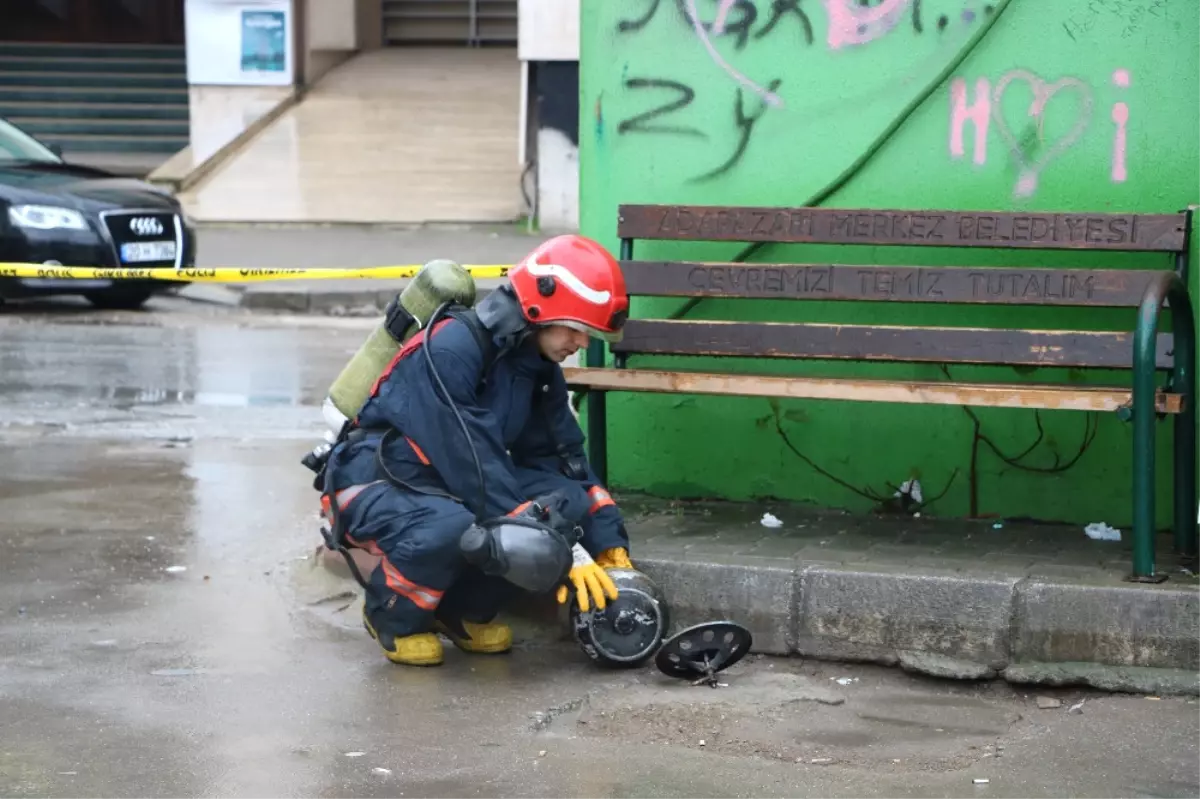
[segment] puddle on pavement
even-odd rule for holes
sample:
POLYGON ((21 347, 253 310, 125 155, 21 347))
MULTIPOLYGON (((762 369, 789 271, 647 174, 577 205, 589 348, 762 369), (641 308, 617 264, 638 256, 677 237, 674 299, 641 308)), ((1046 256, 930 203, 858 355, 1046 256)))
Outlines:
MULTIPOLYGON (((247 557, 277 566, 289 560, 292 546, 307 547, 307 539, 315 539, 316 499, 298 459, 302 447, 290 442, 264 442, 245 448, 218 441, 198 441, 183 449, 62 437, 0 447, 0 460, 18 465, 0 485, 0 545, 7 553, 0 561, 0 607, 25 608, 27 619, 54 618, 133 607, 145 599, 130 587, 211 583, 228 591, 234 578, 245 579, 247 557)), ((251 572, 260 576, 271 568, 251 572)))
POLYGON ((319 405, 330 385, 348 358, 345 336, 328 336, 320 330, 243 329, 230 326, 200 326, 182 329, 121 326, 103 327, 37 326, 6 328, 0 343, 0 404, 10 408, 92 406, 128 409, 141 406, 186 405, 225 408, 319 405))
POLYGON ((146 406, 171 405, 197 405, 209 407, 248 407, 314 405, 315 396, 302 396, 293 392, 263 392, 253 393, 202 391, 147 387, 102 385, 78 386, 40 383, 36 386, 5 380, 0 386, 3 394, 26 405, 37 404, 39 396, 46 402, 58 406, 74 403, 86 406, 102 403, 110 407, 125 410, 146 406))
MULTIPOLYGON (((70 623, 118 611, 136 609, 146 600, 135 588, 179 579, 165 569, 179 562, 191 536, 188 521, 192 490, 183 459, 172 449, 153 459, 106 458, 105 447, 46 447, 40 452, 23 451, 24 468, 20 474, 6 476, 0 510, 5 521, 0 527, 0 544, 7 554, 0 561, 0 607, 20 612, 27 625, 70 623)), ((0 457, 14 457, 14 451, 3 447, 0 457)), ((108 637, 96 632, 95 640, 108 637)))

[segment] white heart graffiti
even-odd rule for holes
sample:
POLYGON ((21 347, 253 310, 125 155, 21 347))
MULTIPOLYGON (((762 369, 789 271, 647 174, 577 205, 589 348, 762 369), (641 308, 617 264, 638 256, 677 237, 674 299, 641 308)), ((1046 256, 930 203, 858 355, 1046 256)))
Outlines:
POLYGON ((1002 77, 994 87, 991 108, 994 123, 1007 143, 1013 159, 1019 167, 1018 179, 1014 189, 1014 197, 1028 197, 1036 191, 1039 175, 1051 162, 1075 143, 1082 135, 1089 123, 1093 105, 1091 89, 1084 82, 1072 77, 1062 78, 1053 83, 1048 83, 1035 74, 1024 70, 1013 70, 1002 77), (1031 164, 1027 162, 1015 136, 1009 128, 1003 116, 1002 101, 1003 94, 1011 83, 1020 79, 1028 83, 1032 90, 1034 99, 1028 110, 1028 116, 1037 120, 1039 139, 1042 137, 1046 104, 1061 90, 1076 90, 1080 95, 1082 107, 1072 129, 1039 154, 1031 164))

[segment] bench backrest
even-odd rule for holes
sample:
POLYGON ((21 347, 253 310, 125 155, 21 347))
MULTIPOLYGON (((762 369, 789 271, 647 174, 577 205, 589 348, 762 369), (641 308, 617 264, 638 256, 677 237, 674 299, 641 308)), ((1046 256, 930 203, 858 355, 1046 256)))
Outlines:
POLYGON ((953 211, 643 205, 619 205, 618 236, 623 239, 648 239, 671 240, 931 246, 1178 252, 1186 249, 1188 214, 1074 214, 953 211))
MULTIPOLYGON (((622 266, 630 296, 702 297, 1114 307, 1138 307, 1148 287, 1166 270, 926 266, 885 266, 639 261, 631 259, 634 239, 964 247, 1161 252, 1175 254, 1174 270, 1185 271, 1190 214, 1036 214, 980 212, 636 205, 621 205, 617 232, 622 240, 622 266)), ((630 319, 623 340, 610 346, 615 355, 660 354, 1132 368, 1132 334, 1127 332, 908 327, 630 319)), ((1172 339, 1167 333, 1158 337, 1158 368, 1170 368, 1172 339)))

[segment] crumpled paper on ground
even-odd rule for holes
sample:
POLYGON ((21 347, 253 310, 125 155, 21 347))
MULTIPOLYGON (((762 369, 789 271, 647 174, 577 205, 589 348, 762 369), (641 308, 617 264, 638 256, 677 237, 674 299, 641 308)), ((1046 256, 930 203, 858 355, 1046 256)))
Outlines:
POLYGON ((1088 524, 1085 528, 1085 532, 1088 537, 1094 540, 1113 541, 1121 541, 1121 531, 1105 523, 1097 522, 1088 524))

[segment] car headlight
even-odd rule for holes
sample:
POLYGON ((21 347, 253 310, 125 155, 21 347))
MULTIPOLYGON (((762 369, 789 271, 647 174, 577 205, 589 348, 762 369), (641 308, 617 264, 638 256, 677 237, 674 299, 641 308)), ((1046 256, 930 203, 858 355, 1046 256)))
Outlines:
POLYGON ((60 207, 40 205, 18 205, 9 207, 8 212, 9 220, 14 226, 44 230, 58 229, 87 230, 88 226, 82 214, 74 210, 60 207))

